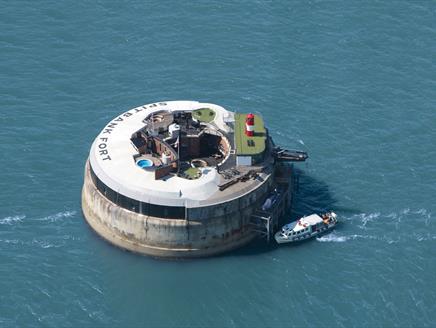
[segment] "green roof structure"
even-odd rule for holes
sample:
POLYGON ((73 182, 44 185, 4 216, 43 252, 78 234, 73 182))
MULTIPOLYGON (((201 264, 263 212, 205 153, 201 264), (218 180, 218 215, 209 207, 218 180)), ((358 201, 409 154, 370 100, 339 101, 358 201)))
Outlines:
POLYGON ((259 115, 254 115, 254 123, 255 125, 254 136, 250 137, 245 134, 245 121, 247 114, 239 113, 235 113, 235 126, 234 130, 235 138, 236 154, 242 156, 253 156, 261 154, 265 151, 266 139, 267 135, 263 120, 259 115))

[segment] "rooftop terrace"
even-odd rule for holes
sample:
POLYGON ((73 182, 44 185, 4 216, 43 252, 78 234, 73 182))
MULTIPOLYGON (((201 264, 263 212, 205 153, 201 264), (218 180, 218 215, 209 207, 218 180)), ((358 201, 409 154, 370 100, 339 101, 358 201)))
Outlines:
MULTIPOLYGON (((261 181, 253 178, 232 185, 224 190, 219 188, 222 184, 245 174, 245 170, 256 169, 255 165, 235 169, 237 165, 236 156, 233 150, 239 148, 236 153, 258 154, 265 150, 266 133, 261 116, 255 116, 255 137, 245 137, 245 114, 238 114, 236 123, 234 114, 217 105, 192 101, 171 101, 159 103, 149 104, 134 108, 117 116, 107 124, 96 138, 90 152, 90 163, 95 174, 106 186, 129 198, 148 203, 160 205, 193 207, 222 202, 233 198, 237 195, 257 188, 261 181), (178 156, 175 145, 177 138, 169 135, 168 124, 176 123, 180 125, 180 150, 181 164, 186 164, 177 171, 157 179, 153 169, 144 169, 135 164, 139 156, 146 156, 154 162, 156 168, 163 161, 162 154, 168 148, 174 148, 168 163, 172 165, 178 156), (214 120, 209 123, 203 121, 199 123, 189 119, 190 114, 195 117, 200 112, 199 116, 214 120), (254 140, 254 147, 247 144, 247 139, 254 140), (149 147, 148 141, 153 141, 151 151, 147 151, 149 147), (153 135, 144 140, 151 128, 153 135), (152 155, 159 153, 159 158, 152 155), (241 172, 233 175, 232 171, 241 172), (177 173, 185 175, 180 177, 177 173), (206 161, 206 165, 200 164, 206 161), (238 133, 238 137, 233 136, 238 133), (180 118, 184 115, 185 119, 180 118)), ((254 164, 259 166, 259 170, 265 166, 270 166, 267 156, 254 164)), ((268 178, 268 172, 258 174, 260 180, 268 178)))
POLYGON ((245 134, 245 119, 247 114, 240 113, 236 113, 235 116, 235 130, 234 128, 235 137, 236 155, 246 155, 248 156, 260 154, 265 151, 266 139, 266 131, 263 120, 259 115, 255 115, 254 121, 255 125, 254 136, 250 137, 245 134))

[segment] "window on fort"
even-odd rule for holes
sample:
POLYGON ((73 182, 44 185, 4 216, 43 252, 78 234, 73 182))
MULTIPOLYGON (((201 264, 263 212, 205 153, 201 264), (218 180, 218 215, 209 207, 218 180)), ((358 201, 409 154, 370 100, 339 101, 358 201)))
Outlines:
POLYGON ((113 190, 110 188, 106 186, 106 198, 111 201, 111 202, 116 203, 117 197, 117 193, 113 190))
POLYGON ((149 214, 149 204, 144 202, 142 202, 141 207, 141 214, 146 215, 148 216, 149 214))

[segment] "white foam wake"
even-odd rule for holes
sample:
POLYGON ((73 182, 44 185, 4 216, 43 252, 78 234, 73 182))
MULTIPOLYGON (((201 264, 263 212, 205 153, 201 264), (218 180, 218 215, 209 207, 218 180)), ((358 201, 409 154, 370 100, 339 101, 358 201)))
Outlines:
POLYGON ((349 217, 344 217, 341 219, 353 222, 359 222, 358 226, 364 230, 365 230, 374 224, 387 223, 395 224, 396 228, 398 229, 400 224, 403 224, 403 221, 407 220, 409 223, 412 219, 416 222, 421 222, 428 226, 432 218, 432 214, 428 209, 422 208, 415 210, 409 208, 399 209, 399 210, 395 212, 385 213, 378 212, 370 213, 362 213, 353 215, 349 217))
POLYGON ((35 245, 42 248, 46 249, 47 248, 57 248, 62 247, 65 245, 65 241, 55 242, 51 242, 47 240, 38 239, 34 238, 33 240, 29 240, 9 239, 0 239, 0 243, 10 244, 14 245, 23 246, 29 246, 34 247, 35 245))
POLYGON ((324 242, 346 242, 349 238, 345 236, 338 236, 334 234, 330 234, 317 238, 317 241, 324 242))
POLYGON ((363 239, 381 240, 383 240, 371 235, 364 235, 356 234, 344 236, 340 236, 333 232, 333 233, 317 238, 318 241, 323 242, 345 242, 350 240, 363 239))
POLYGON ((76 215, 76 211, 66 211, 62 212, 59 212, 55 214, 44 217, 40 219, 37 220, 41 221, 46 221, 55 222, 65 218, 74 217, 72 216, 76 215))
POLYGON ((5 225, 10 225, 21 222, 25 219, 26 216, 24 215, 17 215, 15 216, 9 216, 2 219, 0 219, 0 224, 5 225))
MULTIPOLYGON (((77 212, 75 211, 62 211, 64 212, 60 212, 37 219, 33 219, 39 221, 46 221, 55 222, 65 218, 69 218, 75 216, 77 212)), ((0 220, 0 225, 11 225, 22 222, 26 217, 26 215, 16 215, 14 216, 8 216, 1 219, 0 220)))

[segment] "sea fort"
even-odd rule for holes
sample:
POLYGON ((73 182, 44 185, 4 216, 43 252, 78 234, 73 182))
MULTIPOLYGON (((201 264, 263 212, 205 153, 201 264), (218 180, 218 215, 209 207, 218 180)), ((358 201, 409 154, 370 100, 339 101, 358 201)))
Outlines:
POLYGON ((275 146, 261 116, 256 114, 231 112, 218 105, 193 101, 169 101, 150 104, 131 109, 115 118, 104 127, 93 143, 85 167, 82 195, 82 207, 85 219, 98 234, 111 243, 127 250, 158 257, 203 257, 225 252, 247 244, 258 236, 270 238, 278 226, 278 218, 292 202, 292 167, 288 162, 307 160, 307 154, 299 151, 288 151, 275 146))

